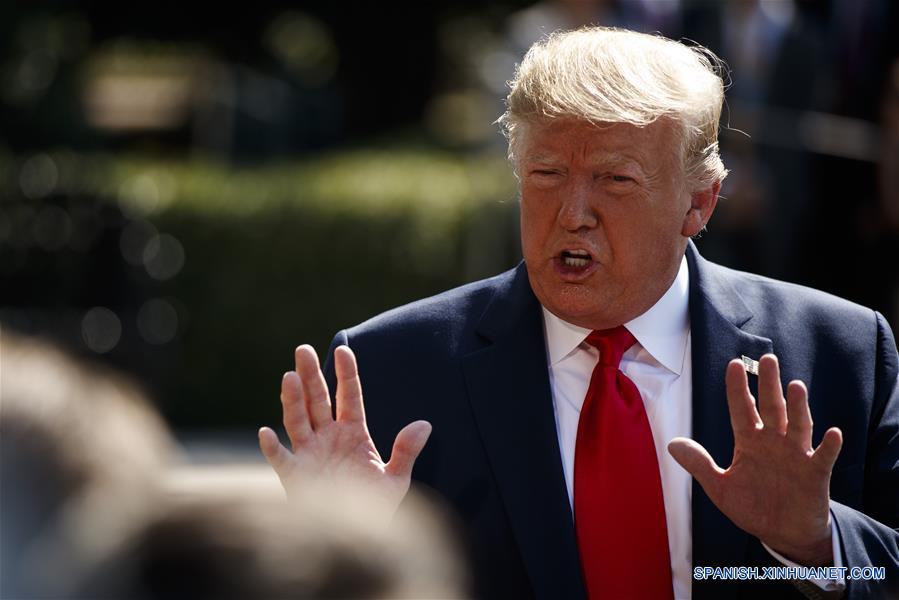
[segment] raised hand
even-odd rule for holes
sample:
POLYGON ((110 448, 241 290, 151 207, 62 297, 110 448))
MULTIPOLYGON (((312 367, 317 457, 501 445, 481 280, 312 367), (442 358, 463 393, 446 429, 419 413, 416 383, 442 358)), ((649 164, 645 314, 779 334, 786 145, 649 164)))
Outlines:
POLYGON ((398 507, 409 488, 412 467, 430 435, 431 425, 425 421, 417 421, 408 425, 397 434, 389 462, 384 462, 371 439, 366 424, 361 384, 354 354, 347 345, 338 347, 334 354, 337 381, 336 400, 336 420, 332 417, 331 400, 315 351, 311 346, 304 345, 297 348, 295 353, 296 369, 283 375, 281 390, 284 425, 292 445, 292 452, 282 445, 274 431, 266 427, 259 429, 260 449, 278 476, 289 497, 306 487, 319 486, 323 481, 347 482, 371 491, 371 500, 390 514, 398 507))
POLYGON ((740 360, 731 360, 726 373, 727 398, 735 443, 732 464, 725 470, 720 468, 701 444, 686 438, 676 438, 669 443, 669 452, 700 484, 713 503, 740 528, 755 536, 779 553, 795 562, 808 566, 820 566, 832 562, 831 528, 829 506, 829 485, 831 472, 842 445, 842 433, 836 428, 828 429, 816 450, 812 448, 812 423, 806 386, 800 381, 790 382, 784 399, 777 358, 769 353, 759 360, 759 396, 758 409, 748 387, 747 375, 740 360))

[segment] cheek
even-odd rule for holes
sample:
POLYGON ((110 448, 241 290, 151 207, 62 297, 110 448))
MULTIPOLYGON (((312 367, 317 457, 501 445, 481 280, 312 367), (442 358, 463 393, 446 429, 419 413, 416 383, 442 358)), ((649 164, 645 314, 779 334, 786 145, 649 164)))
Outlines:
POLYGON ((669 265, 672 257, 682 250, 680 246, 684 238, 681 234, 682 226, 681 221, 676 219, 676 215, 670 214, 668 219, 655 221, 652 225, 652 229, 647 229, 646 233, 641 240, 641 253, 646 263, 656 265, 669 265))
POLYGON ((538 250, 541 245, 546 242, 554 223, 554 214, 548 203, 530 198, 526 200, 522 200, 520 204, 520 224, 523 250, 528 251, 529 249, 538 250))
POLYGON ((532 222, 528 222, 523 220, 521 228, 521 248, 523 259, 536 265, 543 253, 542 249, 543 245, 543 238, 534 228, 532 222))
POLYGON ((610 212, 606 213, 602 234, 606 240, 610 266, 629 277, 644 271, 651 265, 660 253, 661 247, 668 245, 667 239, 670 235, 671 222, 650 210, 636 210, 632 204, 630 207, 624 206, 613 214, 610 212))

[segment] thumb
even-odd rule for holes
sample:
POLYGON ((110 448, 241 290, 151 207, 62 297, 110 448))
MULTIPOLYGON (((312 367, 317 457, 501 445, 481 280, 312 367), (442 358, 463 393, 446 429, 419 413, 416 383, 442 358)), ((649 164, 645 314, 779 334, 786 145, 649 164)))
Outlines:
POLYGON ((697 480, 711 499, 717 476, 724 472, 718 466, 705 448, 694 440, 682 437, 671 439, 667 449, 671 455, 693 478, 697 480))
POLYGON ((813 459, 823 465, 829 470, 832 471, 843 444, 842 431, 836 427, 832 427, 826 431, 820 444, 814 453, 813 459))
POLYGON ((413 465, 430 436, 432 429, 431 423, 424 421, 415 421, 402 429, 396 437, 389 462, 386 466, 386 471, 392 475, 403 477, 410 477, 413 465))
POLYGON ((260 448, 266 460, 278 476, 283 482, 284 478, 282 473, 291 454, 280 442, 276 433, 271 429, 267 427, 261 427, 258 433, 260 448))

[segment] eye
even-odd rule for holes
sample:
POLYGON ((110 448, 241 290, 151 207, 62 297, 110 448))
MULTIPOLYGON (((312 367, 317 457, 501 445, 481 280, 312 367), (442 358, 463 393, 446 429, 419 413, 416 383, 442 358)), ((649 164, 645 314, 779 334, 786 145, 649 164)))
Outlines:
POLYGON ((563 179, 563 174, 560 170, 551 168, 533 168, 528 171, 527 178, 531 184, 539 188, 545 188, 554 187, 560 184, 563 179))
POLYGON ((619 183, 632 182, 633 180, 632 178, 624 175, 611 175, 610 178, 613 182, 619 183))

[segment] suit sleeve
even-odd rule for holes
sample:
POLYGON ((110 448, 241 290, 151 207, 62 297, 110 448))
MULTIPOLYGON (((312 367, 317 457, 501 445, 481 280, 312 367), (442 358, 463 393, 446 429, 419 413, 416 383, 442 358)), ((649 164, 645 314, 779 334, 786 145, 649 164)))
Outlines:
POLYGON ((864 479, 864 513, 836 502, 831 502, 832 511, 843 548, 846 567, 885 567, 884 581, 872 581, 847 579, 846 598, 899 598, 899 358, 893 334, 882 315, 876 312, 877 330, 875 398, 872 409, 864 479))

